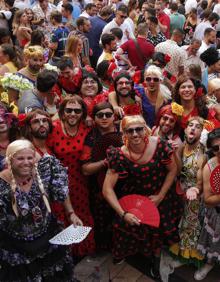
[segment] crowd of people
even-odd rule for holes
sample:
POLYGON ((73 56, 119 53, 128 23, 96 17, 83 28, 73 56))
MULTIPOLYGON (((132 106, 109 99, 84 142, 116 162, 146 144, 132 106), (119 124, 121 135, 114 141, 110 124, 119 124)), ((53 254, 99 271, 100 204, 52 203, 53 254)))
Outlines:
POLYGON ((78 281, 74 275, 74 265, 86 256, 92 258, 103 252, 111 252, 115 264, 123 263, 126 258, 139 253, 143 255, 143 265, 151 262, 149 275, 157 281, 168 282, 170 273, 183 264, 193 264, 195 268, 194 278, 198 281, 203 280, 220 260, 220 52, 220 0, 138 0, 50 0, 0 0, 0 238, 0 282, 78 281), (152 201, 159 211, 161 225, 154 227, 142 223, 139 217, 122 207, 119 199, 132 194, 145 196, 152 201), (69 246, 50 244, 49 239, 71 224, 93 227, 83 242, 69 246))

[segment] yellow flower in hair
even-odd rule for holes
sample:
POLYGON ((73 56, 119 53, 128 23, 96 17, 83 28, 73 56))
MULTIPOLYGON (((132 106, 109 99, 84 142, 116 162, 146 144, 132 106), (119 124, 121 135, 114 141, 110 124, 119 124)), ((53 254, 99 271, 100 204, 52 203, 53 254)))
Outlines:
POLYGON ((183 112, 184 112, 184 108, 180 105, 175 102, 172 102, 171 105, 172 113, 177 115, 178 116, 182 116, 183 112))
POLYGON ((209 132, 213 130, 214 128, 215 127, 213 122, 206 120, 204 120, 204 127, 208 132, 209 130, 209 132))

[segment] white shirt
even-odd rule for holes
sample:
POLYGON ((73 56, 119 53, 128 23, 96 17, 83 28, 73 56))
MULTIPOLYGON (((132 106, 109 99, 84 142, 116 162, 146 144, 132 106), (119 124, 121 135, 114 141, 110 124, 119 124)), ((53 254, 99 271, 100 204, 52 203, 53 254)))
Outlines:
POLYGON ((194 38, 198 39, 199 40, 203 40, 204 38, 204 33, 207 28, 212 28, 212 26, 210 22, 208 21, 202 21, 202 22, 198 24, 195 30, 194 34, 194 38))
POLYGON ((110 30, 114 28, 116 28, 116 27, 121 29, 123 33, 123 38, 122 36, 121 42, 122 44, 126 42, 126 41, 131 38, 135 38, 134 34, 130 26, 125 22, 121 25, 119 26, 116 22, 114 18, 113 20, 106 25, 105 26, 102 32, 102 34, 106 33, 110 33, 110 30), (127 30, 129 34, 129 38, 128 38, 126 34, 126 30, 127 30))
POLYGON ((200 65, 201 69, 203 70, 205 66, 203 62, 201 60, 199 56, 199 55, 198 51, 196 55, 189 55, 187 50, 189 47, 189 45, 184 45, 186 46, 182 46, 181 49, 183 50, 185 58, 184 61, 184 68, 188 68, 190 64, 200 65))
POLYGON ((158 44, 155 48, 155 52, 161 52, 164 54, 168 54, 171 58, 170 62, 166 65, 166 70, 170 72, 172 75, 177 76, 179 71, 179 67, 184 66, 184 60, 185 58, 183 50, 179 47, 175 41, 171 40, 165 40, 167 41, 158 44))
POLYGON ((84 11, 78 16, 80 17, 91 18, 91 16, 85 11, 84 11))
POLYGON ((211 46, 209 45, 207 45, 203 40, 201 46, 198 51, 199 56, 211 46))
POLYGON ((185 3, 185 13, 186 15, 190 13, 193 8, 197 8, 197 1, 195 0, 187 0, 185 3))
MULTIPOLYGON (((215 4, 213 11, 214 12, 218 14, 220 17, 220 4, 215 4)), ((219 31, 220 29, 220 20, 219 20, 217 25, 216 26, 216 30, 219 31)))

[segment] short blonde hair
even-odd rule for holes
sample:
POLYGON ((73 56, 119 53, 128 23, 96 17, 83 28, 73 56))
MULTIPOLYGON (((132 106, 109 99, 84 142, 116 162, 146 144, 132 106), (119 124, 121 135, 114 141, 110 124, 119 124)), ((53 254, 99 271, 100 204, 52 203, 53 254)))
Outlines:
POLYGON ((146 69, 144 73, 144 77, 146 77, 148 75, 154 75, 160 79, 162 81, 163 78, 161 69, 158 67, 154 65, 149 66, 147 69, 146 69))
POLYGON ((208 93, 209 95, 213 93, 215 91, 219 89, 220 89, 220 78, 215 78, 211 80, 208 82, 208 93))

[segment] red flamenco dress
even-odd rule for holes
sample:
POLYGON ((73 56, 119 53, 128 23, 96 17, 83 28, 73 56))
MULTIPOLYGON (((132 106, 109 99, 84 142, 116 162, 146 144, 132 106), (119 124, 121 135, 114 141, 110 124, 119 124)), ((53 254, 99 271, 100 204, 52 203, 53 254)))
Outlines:
MULTIPOLYGON (((83 225, 93 227, 94 223, 90 210, 89 205, 89 191, 87 185, 87 181, 86 177, 82 174, 81 169, 81 165, 79 160, 81 155, 85 138, 89 130, 84 124, 85 123, 80 123, 78 131, 76 136, 69 136, 64 133, 61 124, 60 120, 56 120, 54 124, 53 132, 49 135, 48 142, 48 146, 56 157, 61 161, 62 165, 68 168, 69 190, 69 194, 71 202, 76 213, 83 222, 83 225)), ((73 255, 80 257, 93 254, 95 251, 95 246, 94 233, 93 228, 87 238, 81 243, 72 245, 73 255)), ((68 226, 68 219, 67 221, 65 210, 63 206, 57 203, 53 205, 53 211, 59 220, 63 221, 68 226)))
MULTIPOLYGON (((116 215, 113 227, 113 257, 117 259, 122 259, 128 256, 140 253, 146 256, 151 256, 161 251, 161 247, 172 245, 172 242, 179 242, 178 230, 178 226, 182 211, 182 207, 180 204, 179 199, 175 192, 174 186, 172 186, 158 207, 160 215, 160 224, 159 228, 152 227, 144 224, 137 226, 132 226, 128 224, 118 216, 116 215)), ((170 163, 171 159, 170 159, 173 152, 168 143, 159 138, 157 145, 152 157, 147 163, 139 164, 128 159, 119 148, 110 147, 107 152, 108 159, 110 168, 119 174, 119 180, 123 185, 117 185, 114 189, 118 199, 131 194, 137 194, 145 196, 155 195, 158 194, 165 180, 167 172, 166 165, 170 163)))

